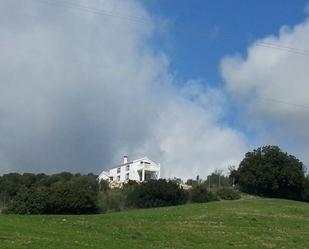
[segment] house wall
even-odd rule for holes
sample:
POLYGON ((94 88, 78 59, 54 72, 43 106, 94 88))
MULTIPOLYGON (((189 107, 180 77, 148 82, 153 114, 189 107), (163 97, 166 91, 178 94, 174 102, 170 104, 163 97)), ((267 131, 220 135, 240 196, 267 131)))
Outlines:
MULTIPOLYGON (((122 165, 118 167, 113 168, 109 170, 105 171, 109 177, 113 177, 113 181, 117 181, 124 182, 128 180, 127 178, 126 180, 126 174, 129 173, 129 180, 140 181, 140 177, 138 171, 142 169, 158 173, 157 174, 157 178, 161 177, 160 176, 160 165, 158 165, 146 158, 136 160, 127 164, 122 165), (129 165, 129 170, 127 170, 127 165, 129 165), (118 173, 118 168, 120 168, 120 173, 118 173)), ((99 180, 109 180, 106 175, 102 172, 100 176, 99 175, 99 180)))
POLYGON ((139 168, 139 164, 134 162, 135 163, 132 163, 128 164, 130 168, 127 171, 127 165, 124 165, 120 167, 114 168, 109 170, 109 176, 114 178, 112 179, 114 180, 118 180, 118 176, 120 177, 120 181, 126 181, 126 174, 129 173, 129 179, 131 180, 140 181, 138 172, 139 168), (120 168, 120 173, 118 173, 118 168, 120 168))

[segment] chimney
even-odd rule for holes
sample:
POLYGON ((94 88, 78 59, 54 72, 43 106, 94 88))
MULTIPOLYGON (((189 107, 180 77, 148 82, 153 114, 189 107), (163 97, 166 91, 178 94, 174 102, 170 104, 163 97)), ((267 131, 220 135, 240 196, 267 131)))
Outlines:
POLYGON ((126 156, 123 156, 123 162, 125 165, 128 161, 128 156, 124 155, 126 156))

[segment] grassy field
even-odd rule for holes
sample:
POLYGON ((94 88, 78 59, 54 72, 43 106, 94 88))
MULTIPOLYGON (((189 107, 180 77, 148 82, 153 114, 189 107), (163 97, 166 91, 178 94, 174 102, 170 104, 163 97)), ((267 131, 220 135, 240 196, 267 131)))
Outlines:
POLYGON ((284 200, 264 199, 249 199, 237 201, 215 202, 204 204, 195 204, 182 206, 143 210, 138 210, 101 215, 85 216, 20 216, 0 215, 0 249, 47 249, 96 248, 131 249, 139 248, 144 249, 151 248, 155 249, 172 248, 179 249, 190 248, 194 249, 203 248, 285 248, 289 249, 298 248, 309 248, 309 204, 284 200))

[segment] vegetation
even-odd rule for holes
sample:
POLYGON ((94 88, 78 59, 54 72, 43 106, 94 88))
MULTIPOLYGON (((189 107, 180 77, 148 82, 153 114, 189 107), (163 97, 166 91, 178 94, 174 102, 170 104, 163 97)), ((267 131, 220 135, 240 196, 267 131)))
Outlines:
POLYGON ((211 249, 240 248, 260 249, 265 248, 309 248, 308 232, 309 228, 309 207, 308 203, 276 199, 263 199, 259 198, 236 201, 214 202, 203 204, 193 204, 151 209, 143 209, 99 215, 83 216, 78 215, 72 216, 28 216, 0 215, 0 231, 1 249, 35 249, 39 248, 52 249, 82 249, 86 248, 125 249, 129 248, 144 249, 170 248, 185 249, 193 248, 198 249, 213 248, 211 249))
POLYGON ((133 207, 140 208, 158 207, 167 206, 172 206, 186 203, 187 197, 185 191, 181 188, 179 186, 176 182, 172 181, 168 181, 164 179, 158 180, 151 180, 147 182, 144 182, 140 184, 133 185, 134 187, 128 193, 128 204, 133 207))
POLYGON ((184 204, 187 200, 187 196, 184 190, 175 181, 159 180, 154 180, 138 184, 135 182, 130 182, 121 189, 109 189, 108 183, 103 181, 98 183, 96 176, 91 174, 84 176, 78 174, 76 175, 64 172, 59 174, 49 176, 41 174, 37 175, 31 174, 26 174, 22 175, 16 174, 10 174, 0 177, 0 183, 2 186, 0 195, 6 208, 5 212, 13 214, 94 214, 99 212, 118 211, 133 208, 144 208, 184 204))
MULTIPOLYGON (((130 181, 120 189, 110 189, 108 182, 104 181, 98 183, 96 175, 91 174, 87 175, 73 174, 66 172, 49 176, 42 174, 10 174, 0 177, 1 190, 0 195, 4 209, 4 212, 13 214, 91 214, 126 210, 134 208, 146 208, 167 206, 171 206, 194 202, 206 202, 224 199, 238 199, 239 195, 232 190, 216 188, 212 187, 213 192, 208 190, 208 182, 197 181, 190 190, 183 190, 180 184, 182 181, 176 178, 168 180, 161 179, 140 183, 130 181)), ((223 185, 227 178, 214 172, 213 178, 221 177, 223 185)))
POLYGON ((50 187, 53 185, 65 182, 70 182, 78 181, 82 184, 84 184, 91 188, 95 190, 97 189, 97 183, 96 176, 92 174, 85 175, 83 176, 79 174, 72 174, 68 172, 64 172, 52 175, 27 173, 23 174, 14 173, 6 174, 0 177, 0 199, 1 205, 5 205, 11 202, 12 200, 17 194, 21 189, 26 189, 44 187, 50 187))
POLYGON ((305 171, 303 163, 293 156, 283 152, 276 146, 264 146, 266 147, 259 148, 251 152, 248 152, 240 164, 238 169, 231 172, 231 176, 239 186, 241 190, 247 193, 270 197, 283 198, 299 200, 304 199, 304 195, 307 195, 308 191, 305 176, 305 171))
POLYGON ((241 197, 240 193, 232 189, 228 188, 223 188, 218 190, 217 189, 216 194, 217 198, 221 200, 236 200, 241 198, 241 197))
POLYGON ((193 202, 201 203, 222 200, 235 200, 240 198, 239 193, 232 189, 228 188, 222 188, 215 191, 209 191, 208 186, 204 183, 198 184, 188 190, 183 190, 175 180, 161 180, 155 181, 151 181, 140 184, 131 181, 120 189, 115 188, 113 189, 107 189, 99 194, 99 205, 101 212, 116 211, 121 211, 134 208, 144 208, 179 205, 187 203, 195 203, 193 202))
POLYGON ((208 178, 204 180, 202 179, 198 176, 197 175, 196 180, 190 179, 189 178, 186 182, 186 184, 191 186, 194 187, 201 184, 205 184, 206 185, 208 189, 214 190, 224 188, 230 188, 233 184, 232 179, 227 176, 223 175, 223 171, 221 170, 216 170, 206 177, 208 178))
POLYGON ((309 202, 309 175, 307 175, 306 180, 305 178, 304 189, 302 197, 303 200, 309 202))
POLYGON ((129 209, 127 198, 128 194, 128 188, 124 188, 118 189, 120 188, 116 188, 112 189, 109 189, 103 192, 99 192, 99 204, 100 212, 102 213, 116 211, 121 211, 129 209))
POLYGON ((65 172, 49 176, 44 174, 8 174, 0 177, 0 202, 2 207, 7 213, 20 214, 94 214, 100 212, 120 211, 135 208, 145 208, 171 206, 189 203, 201 203, 222 200, 237 200, 241 195, 230 186, 236 183, 241 191, 246 193, 268 197, 285 198, 289 199, 309 201, 309 177, 305 177, 304 167, 303 163, 293 156, 282 152, 278 146, 266 146, 247 153, 238 169, 230 168, 231 172, 229 177, 223 175, 221 170, 214 171, 204 182, 199 176, 194 180, 190 179, 186 182, 193 187, 185 191, 181 186, 182 180, 178 178, 166 180, 162 179, 139 183, 130 181, 121 189, 110 189, 107 181, 98 182, 96 176, 92 174, 85 175, 73 174, 65 172))
POLYGON ((207 202, 214 201, 218 200, 217 196, 212 192, 207 189, 207 185, 205 184, 201 184, 194 186, 189 192, 189 200, 194 203, 194 202, 198 203, 202 203, 207 202))
POLYGON ((58 174, 49 176, 42 174, 10 174, 0 177, 0 182, 1 188, 0 197, 3 206, 7 207, 6 212, 17 214, 84 214, 97 213, 98 209, 98 200, 99 186, 95 175, 90 174, 83 176, 79 174, 73 174, 65 172, 58 174))

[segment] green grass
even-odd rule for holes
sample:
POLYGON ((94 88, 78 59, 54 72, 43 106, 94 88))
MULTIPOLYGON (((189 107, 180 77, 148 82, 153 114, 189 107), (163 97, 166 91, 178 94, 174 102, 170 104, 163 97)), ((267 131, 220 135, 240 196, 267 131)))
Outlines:
POLYGON ((173 207, 123 212, 89 216, 28 216, 0 215, 0 249, 72 249, 99 248, 132 249, 139 248, 144 249, 151 248, 155 249, 172 248, 179 249, 190 248, 194 249, 203 248, 252 248, 285 248, 289 249, 300 248, 309 248, 309 203, 304 203, 284 200, 268 199, 249 199, 236 201, 214 202, 206 204, 195 204, 173 207))

